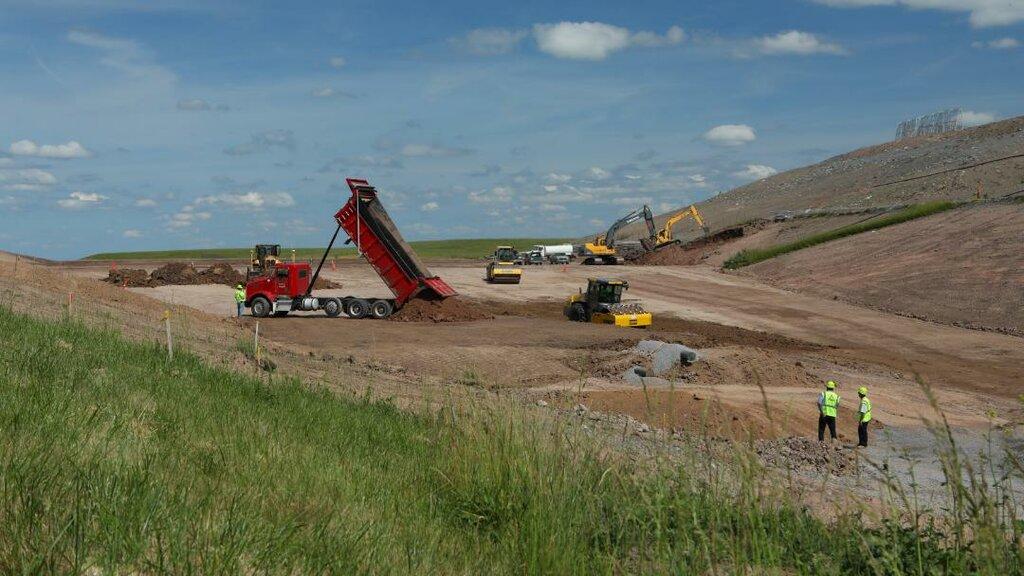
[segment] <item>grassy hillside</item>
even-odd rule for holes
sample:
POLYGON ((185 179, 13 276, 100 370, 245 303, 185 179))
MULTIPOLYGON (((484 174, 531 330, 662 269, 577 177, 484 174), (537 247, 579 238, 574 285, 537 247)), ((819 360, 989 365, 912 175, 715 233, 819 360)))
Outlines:
POLYGON ((184 352, 170 362, 157 344, 128 343, 117 334, 86 328, 74 321, 46 322, 0 310, 0 573, 246 573, 567 574, 654 573, 835 574, 1014 573, 1021 560, 1016 521, 994 487, 962 493, 952 528, 974 539, 954 538, 923 522, 919 531, 906 531, 896 522, 864 524, 854 510, 829 527, 786 500, 749 460, 738 480, 722 480, 722 466, 653 464, 640 467, 610 456, 575 428, 540 422, 508 405, 467 413, 446 408, 429 417, 400 412, 389 404, 313 391, 290 379, 263 380, 211 366, 184 352), (958 520, 969 507, 969 526, 958 520))
POLYGON ((758 249, 745 249, 734 255, 724 262, 724 268, 735 269, 761 262, 785 254, 843 238, 928 216, 961 206, 958 202, 938 201, 908 207, 893 213, 876 217, 870 217, 861 222, 805 237, 795 241, 758 249))
MULTIPOLYGON (((409 243, 421 257, 431 259, 472 259, 484 257, 492 253, 497 245, 511 244, 519 248, 528 248, 536 244, 551 244, 564 243, 565 239, 555 238, 495 238, 491 239, 464 239, 415 241, 409 243)), ((205 259, 244 260, 249 258, 250 248, 236 248, 173 250, 99 253, 88 256, 84 259, 95 260, 133 260, 137 259, 156 260, 182 260, 205 259)), ((316 259, 321 257, 325 247, 313 248, 294 248, 298 259, 316 259)), ((332 249, 332 256, 339 258, 355 257, 355 248, 345 247, 332 249)), ((292 247, 281 246, 285 256, 290 258, 292 247)))

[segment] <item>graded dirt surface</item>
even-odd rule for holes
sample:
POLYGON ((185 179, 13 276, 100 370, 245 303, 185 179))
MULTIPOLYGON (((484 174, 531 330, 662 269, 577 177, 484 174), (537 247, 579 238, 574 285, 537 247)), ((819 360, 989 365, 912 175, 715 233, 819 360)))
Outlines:
POLYGON ((828 298, 836 297, 845 301, 877 309, 889 310, 938 322, 1009 331, 1024 336, 1024 203, 968 206, 925 218, 838 240, 771 259, 746 268, 741 272, 780 287, 828 298))

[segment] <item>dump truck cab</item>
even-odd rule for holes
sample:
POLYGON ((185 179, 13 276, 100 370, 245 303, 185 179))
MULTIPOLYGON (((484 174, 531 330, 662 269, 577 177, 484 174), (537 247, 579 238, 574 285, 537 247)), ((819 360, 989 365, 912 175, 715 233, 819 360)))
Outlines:
POLYGON ((486 281, 490 283, 507 283, 516 284, 520 283, 522 274, 522 269, 515 265, 518 255, 513 246, 498 246, 486 268, 486 281))
POLYGON ((590 278, 585 293, 581 288, 577 294, 569 296, 563 312, 570 320, 584 322, 602 323, 626 327, 646 327, 652 324, 652 315, 638 302, 623 302, 623 295, 629 286, 628 281, 617 279, 590 278))
POLYGON ((283 316, 289 312, 301 310, 305 311, 322 310, 330 317, 338 316, 342 310, 342 302, 336 298, 314 297, 310 295, 310 284, 313 275, 311 265, 305 262, 293 263, 278 262, 272 264, 268 261, 258 274, 253 275, 247 280, 245 305, 251 309, 252 315, 256 317, 283 316))

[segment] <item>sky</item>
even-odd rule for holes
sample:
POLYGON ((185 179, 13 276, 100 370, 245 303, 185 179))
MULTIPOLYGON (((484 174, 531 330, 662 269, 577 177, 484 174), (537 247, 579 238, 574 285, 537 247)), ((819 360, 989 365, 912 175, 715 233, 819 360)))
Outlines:
POLYGON ((598 230, 645 202, 661 213, 788 169, 892 138, 900 120, 958 106, 967 125, 1024 115, 1024 0, 533 1, 457 1, 215 2, 192 0, 0 0, 0 249, 53 258, 72 258, 103 251, 247 246, 259 242, 298 246, 324 246, 334 228, 332 216, 348 196, 345 177, 365 178, 379 189, 386 207, 407 238, 578 236, 598 230))

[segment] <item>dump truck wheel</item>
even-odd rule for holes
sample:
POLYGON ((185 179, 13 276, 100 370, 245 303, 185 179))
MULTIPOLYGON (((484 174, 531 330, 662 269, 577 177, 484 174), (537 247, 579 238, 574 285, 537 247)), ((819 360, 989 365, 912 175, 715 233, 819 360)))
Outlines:
POLYGON ((350 317, 354 319, 360 319, 365 317, 369 311, 369 303, 365 300, 356 298, 358 299, 353 299, 349 302, 347 312, 350 317))
POLYGON ((342 306, 340 301, 336 298, 330 298, 325 301, 322 307, 325 313, 329 317, 337 317, 342 311, 342 306))
POLYGON ((389 317, 392 311, 392 306, 387 300, 377 300, 370 305, 370 315, 376 319, 383 319, 389 317))
POLYGON ((270 314, 272 309, 271 303, 265 297, 259 296, 252 300, 251 308, 251 312, 254 317, 264 318, 270 314))

